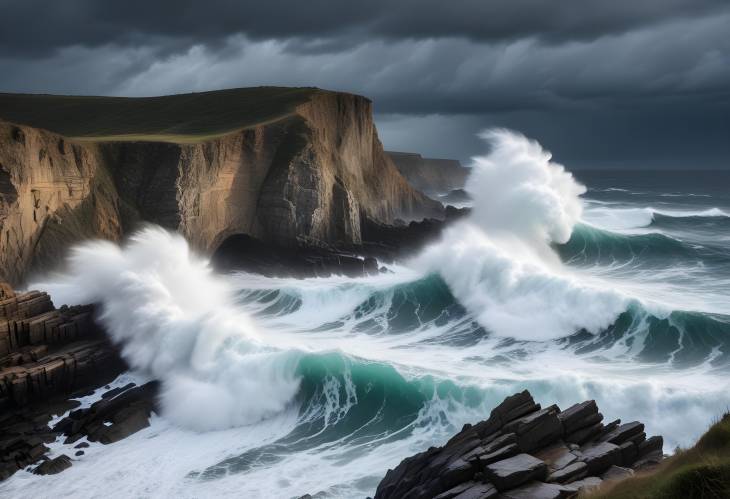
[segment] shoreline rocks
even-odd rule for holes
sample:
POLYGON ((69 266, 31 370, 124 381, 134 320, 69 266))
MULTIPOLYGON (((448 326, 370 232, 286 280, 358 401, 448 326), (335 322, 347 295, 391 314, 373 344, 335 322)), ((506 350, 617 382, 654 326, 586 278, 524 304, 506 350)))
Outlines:
POLYGON ((148 418, 154 406, 157 384, 136 388, 129 386, 108 392, 104 398, 87 409, 71 411, 80 405, 74 398, 81 397, 112 380, 127 369, 116 347, 110 343, 94 320, 93 306, 55 307, 46 293, 34 291, 16 293, 5 282, 0 284, 0 480, 6 479, 18 470, 43 461, 33 472, 41 474, 59 473, 70 466, 74 460, 65 454, 50 460, 45 456, 49 449, 46 445, 64 436, 77 439, 84 435, 90 440, 104 443, 116 441, 148 425, 148 418), (52 417, 73 411, 52 429, 48 426, 52 417), (63 425, 68 419, 71 425, 63 425))
POLYGON ((483 499, 488 498, 515 499, 576 497, 581 491, 599 486, 605 480, 618 480, 632 475, 634 471, 654 466, 662 461, 662 437, 646 438, 643 423, 631 422, 622 425, 617 421, 604 425, 598 408, 593 400, 577 404, 563 411, 555 405, 543 409, 526 390, 507 398, 492 410, 489 418, 474 425, 467 425, 442 447, 433 447, 424 452, 405 459, 394 469, 388 471, 376 489, 375 499, 483 499))

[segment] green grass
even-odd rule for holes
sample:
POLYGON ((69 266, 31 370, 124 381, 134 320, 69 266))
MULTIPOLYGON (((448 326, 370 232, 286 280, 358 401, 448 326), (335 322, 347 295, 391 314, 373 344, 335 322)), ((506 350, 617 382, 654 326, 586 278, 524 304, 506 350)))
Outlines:
POLYGON ((584 496, 591 499, 715 499, 730 498, 730 414, 725 414, 721 420, 716 423, 702 436, 694 447, 686 450, 680 450, 652 472, 636 474, 636 476, 613 485, 608 485, 595 492, 584 496))
POLYGON ((78 140, 97 141, 128 141, 133 140, 179 142, 196 142, 254 126, 279 120, 292 114, 297 106, 308 101, 315 94, 323 91, 313 88, 255 87, 155 97, 136 98, 81 96, 66 96, 0 93, 0 119, 47 130, 78 140))

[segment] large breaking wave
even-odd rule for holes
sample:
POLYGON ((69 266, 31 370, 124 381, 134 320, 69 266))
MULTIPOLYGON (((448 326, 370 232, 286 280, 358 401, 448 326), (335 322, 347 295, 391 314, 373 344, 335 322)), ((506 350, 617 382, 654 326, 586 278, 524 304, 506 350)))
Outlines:
MULTIPOLYGON (((55 303, 100 302, 101 319, 136 373, 162 380, 162 418, 128 440, 97 450, 95 456, 48 480, 61 481, 70 495, 93 497, 100 480, 128 496, 162 488, 169 496, 296 496, 323 491, 330 497, 361 497, 371 494, 384 471, 408 455, 443 441, 464 423, 481 419, 503 396, 528 387, 540 402, 566 404, 595 397, 608 417, 646 420, 649 431, 665 434, 668 447, 689 443, 709 420, 725 408, 730 346, 730 323, 724 298, 730 285, 725 279, 698 281, 700 266, 726 265, 728 254, 715 247, 692 244, 673 232, 684 219, 708 230, 725 220, 719 212, 621 211, 608 205, 585 206, 584 188, 537 143, 509 131, 491 131, 483 136, 493 145, 491 154, 475 159, 467 188, 475 203, 470 217, 450 227, 436 243, 389 273, 364 278, 274 279, 244 274, 214 275, 205 261, 192 253, 181 237, 150 226, 121 246, 95 241, 74 249, 68 273, 34 285, 50 291, 55 303), (119 471, 158 465, 171 448, 183 450, 194 457, 166 459, 170 467, 157 476, 119 471)), ((10 480, 7 491, 38 492, 50 484, 21 476, 10 480)))

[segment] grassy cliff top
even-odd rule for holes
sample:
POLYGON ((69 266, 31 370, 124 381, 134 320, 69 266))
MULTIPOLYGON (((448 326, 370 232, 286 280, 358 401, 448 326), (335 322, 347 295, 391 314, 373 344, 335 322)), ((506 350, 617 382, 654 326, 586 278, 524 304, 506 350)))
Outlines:
POLYGON ((180 142, 195 142, 280 119, 292 114, 297 106, 308 101, 314 94, 324 91, 313 88, 264 87, 254 87, 156 97, 129 98, 125 97, 69 96, 0 93, 0 119, 19 124, 45 129, 74 139, 93 141, 117 141, 134 140, 180 142))
POLYGON ((694 447, 684 450, 680 450, 674 455, 667 459, 654 471, 646 473, 640 473, 633 477, 619 482, 613 486, 609 483, 593 494, 587 494, 581 497, 593 499, 717 499, 730 497, 730 414, 726 414, 702 436, 694 447))

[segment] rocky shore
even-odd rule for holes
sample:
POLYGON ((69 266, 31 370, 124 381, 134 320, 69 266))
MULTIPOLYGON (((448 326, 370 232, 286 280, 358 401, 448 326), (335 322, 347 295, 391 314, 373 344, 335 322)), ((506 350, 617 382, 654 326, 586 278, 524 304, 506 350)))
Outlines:
POLYGON ((350 277, 361 277, 387 271, 377 262, 392 263, 399 259, 416 253, 427 244, 437 239, 448 224, 466 215, 470 211, 465 208, 459 209, 447 205, 444 219, 425 219, 421 221, 407 223, 400 221, 393 225, 383 224, 365 217, 362 224, 362 242, 358 244, 338 244, 326 246, 310 246, 304 245, 292 247, 269 243, 246 235, 230 236, 211 257, 214 267, 221 272, 242 271, 273 277, 290 277, 303 278, 342 275, 350 277))
POLYGON ((633 475, 635 470, 641 470, 655 466, 663 460, 663 439, 659 436, 647 437, 642 423, 636 421, 623 424, 618 420, 605 424, 595 402, 591 400, 576 404, 562 411, 555 405, 544 408, 535 402, 529 392, 524 391, 507 398, 492 410, 489 418, 474 425, 467 425, 442 447, 434 447, 404 460, 393 470, 389 470, 377 488, 375 499, 553 499, 575 497, 582 491, 596 487, 604 481, 619 480, 633 475))
MULTIPOLYGON (((23 469, 39 474, 52 474, 62 472, 83 456, 90 443, 112 444, 150 425, 149 418, 156 409, 158 383, 153 381, 140 386, 132 384, 115 388, 105 385, 127 369, 115 346, 108 342, 94 319, 93 306, 54 307, 49 296, 39 291, 16 293, 6 284, 0 284, 0 402, 0 481, 23 469), (55 442, 74 446, 73 456, 50 451, 49 445, 55 442), (81 406, 78 400, 96 390, 96 401, 81 406)), ((514 499, 575 497, 579 492, 596 486, 607 480, 616 480, 633 475, 634 471, 653 467, 663 460, 662 437, 647 438, 643 424, 637 421, 621 424, 620 420, 604 423, 595 401, 589 400, 562 411, 555 405, 543 408, 525 391, 507 398, 492 410, 489 419, 465 427, 442 447, 435 447, 406 459, 393 470, 389 470, 377 488, 375 499, 480 499, 491 498, 514 499)))
POLYGON ((111 443, 119 440, 148 425, 148 419, 154 406, 156 383, 139 387, 129 386, 105 393, 99 401, 86 408, 78 409, 80 403, 74 399, 88 394, 95 388, 103 386, 127 369, 116 348, 110 343, 94 320, 93 306, 55 307, 46 293, 35 291, 16 293, 6 284, 0 285, 0 480, 4 480, 22 468, 40 474, 58 473, 71 466, 73 458, 63 455, 48 458, 49 444, 59 440, 70 443, 80 440, 74 459, 82 455, 89 442, 111 443), (66 416, 53 426, 48 425, 60 416, 66 416))

